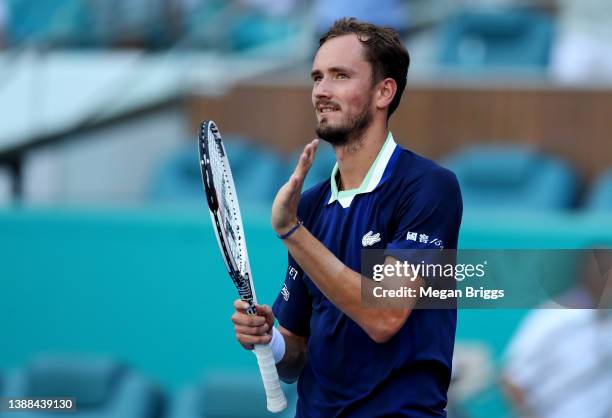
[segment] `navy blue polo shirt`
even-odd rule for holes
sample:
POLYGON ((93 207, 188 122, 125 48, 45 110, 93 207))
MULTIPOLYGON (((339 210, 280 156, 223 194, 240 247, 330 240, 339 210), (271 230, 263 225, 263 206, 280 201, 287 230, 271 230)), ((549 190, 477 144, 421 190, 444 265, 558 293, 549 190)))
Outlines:
MULTIPOLYGON (((273 311, 281 326, 294 333, 308 338, 308 360, 298 380, 297 417, 435 417, 446 416, 447 389, 450 381, 456 324, 456 309, 415 309, 396 335, 386 343, 376 343, 351 319, 330 302, 289 254, 289 264, 284 285, 273 306, 273 311)), ((390 133, 359 189, 339 191, 336 184, 337 163, 330 178, 303 193, 298 210, 298 215, 310 232, 352 270, 361 271, 361 251, 364 246, 385 249, 456 249, 462 213, 462 200, 457 180, 452 172, 397 145, 390 133)))

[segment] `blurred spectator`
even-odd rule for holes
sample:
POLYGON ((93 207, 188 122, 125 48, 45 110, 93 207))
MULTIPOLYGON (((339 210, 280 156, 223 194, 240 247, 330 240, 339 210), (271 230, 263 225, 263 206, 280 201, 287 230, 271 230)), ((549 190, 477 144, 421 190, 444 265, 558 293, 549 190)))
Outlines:
POLYGON ((394 28, 403 37, 405 37, 410 25, 407 0, 379 0, 375 1, 369 0, 315 0, 314 7, 314 20, 316 23, 316 31, 317 35, 324 33, 333 23, 336 20, 343 17, 354 17, 375 24, 394 28))
POLYGON ((582 279, 579 284, 554 302, 549 302, 545 309, 534 310, 527 316, 510 344, 506 354, 506 363, 503 375, 504 386, 520 417, 557 418, 608 418, 612 416, 612 315, 610 294, 612 290, 611 252, 608 251, 587 262, 582 279))
POLYGON ((588 81, 612 81, 612 3, 608 0, 557 0, 559 11, 559 28, 558 39, 553 51, 551 69, 553 77, 562 82, 572 83, 588 81))

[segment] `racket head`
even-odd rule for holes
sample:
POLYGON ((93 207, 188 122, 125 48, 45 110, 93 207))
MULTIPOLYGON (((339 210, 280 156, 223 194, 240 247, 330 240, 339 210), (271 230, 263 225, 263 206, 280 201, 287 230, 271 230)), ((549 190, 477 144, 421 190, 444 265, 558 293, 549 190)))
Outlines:
POLYGON ((250 268, 239 204, 230 165, 220 132, 214 121, 208 120, 201 123, 198 138, 201 172, 207 201, 216 237, 228 272, 239 292, 241 299, 247 301, 253 310, 256 300, 252 284, 250 268))

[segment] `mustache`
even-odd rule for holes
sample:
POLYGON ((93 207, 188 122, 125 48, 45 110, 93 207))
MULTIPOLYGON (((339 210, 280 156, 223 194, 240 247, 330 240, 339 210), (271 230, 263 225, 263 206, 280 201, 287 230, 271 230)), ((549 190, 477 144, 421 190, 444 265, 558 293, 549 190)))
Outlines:
POLYGON ((319 108, 321 106, 326 106, 333 107, 338 109, 342 108, 337 103, 330 101, 322 100, 318 100, 320 101, 315 102, 315 108, 319 108))

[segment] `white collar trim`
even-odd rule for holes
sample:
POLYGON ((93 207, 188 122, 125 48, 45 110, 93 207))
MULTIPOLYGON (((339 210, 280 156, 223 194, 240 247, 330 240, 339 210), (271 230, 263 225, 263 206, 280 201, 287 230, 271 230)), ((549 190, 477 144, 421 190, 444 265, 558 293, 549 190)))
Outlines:
POLYGON ((354 197, 359 194, 369 193, 375 189, 379 184, 390 159, 397 145, 390 131, 380 151, 359 188, 343 191, 339 191, 336 182, 336 178, 338 171, 338 163, 335 164, 332 171, 330 184, 331 188, 331 195, 328 204, 330 204, 337 200, 343 208, 349 207, 354 197))

